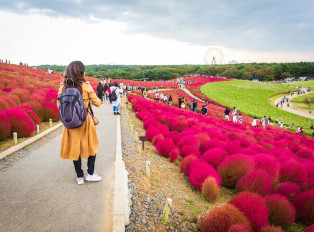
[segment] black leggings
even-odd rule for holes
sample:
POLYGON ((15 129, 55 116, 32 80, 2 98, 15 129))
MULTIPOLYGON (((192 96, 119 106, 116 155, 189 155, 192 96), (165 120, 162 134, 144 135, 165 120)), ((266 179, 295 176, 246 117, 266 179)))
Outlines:
MULTIPOLYGON (((93 175, 94 171, 94 170, 96 155, 94 156, 89 156, 88 159, 87 165, 88 169, 87 171, 89 175, 93 175)), ((77 177, 80 178, 80 177, 84 177, 84 173, 81 167, 81 157, 78 157, 80 158, 76 161, 73 161, 76 173, 77 173, 77 177)))

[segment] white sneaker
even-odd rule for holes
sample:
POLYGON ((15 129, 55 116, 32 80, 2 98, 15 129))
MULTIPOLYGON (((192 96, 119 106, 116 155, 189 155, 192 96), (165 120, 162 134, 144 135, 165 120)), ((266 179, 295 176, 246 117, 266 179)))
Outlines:
POLYGON ((77 178, 77 181, 79 185, 84 184, 84 177, 81 177, 77 178))
POLYGON ((102 179, 102 177, 100 176, 94 171, 93 175, 91 175, 87 174, 86 179, 86 181, 101 181, 102 179))

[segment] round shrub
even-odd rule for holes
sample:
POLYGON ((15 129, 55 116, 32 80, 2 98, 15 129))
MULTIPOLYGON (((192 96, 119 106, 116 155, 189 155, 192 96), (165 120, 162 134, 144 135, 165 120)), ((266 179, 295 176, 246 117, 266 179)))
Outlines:
POLYGON ((177 145, 180 149, 181 148, 186 145, 192 145, 198 148, 199 148, 200 144, 200 141, 196 136, 192 135, 185 135, 187 136, 183 136, 178 142, 177 145))
POLYGON ((154 137, 152 140, 152 144, 155 146, 159 140, 166 138, 161 134, 159 134, 155 136, 154 137))
POLYGON ((284 232, 284 230, 280 227, 270 226, 266 226, 261 228, 261 232, 284 232))
POLYGON ((170 155, 170 162, 175 162, 179 156, 180 154, 180 153, 179 149, 175 148, 171 150, 170 155))
POLYGON ((160 125, 159 128, 160 131, 162 135, 167 136, 167 135, 169 132, 169 128, 168 127, 164 125, 160 125))
POLYGON ((195 161, 193 161, 190 165, 190 169, 189 178, 191 185, 195 188, 199 190, 201 190, 202 185, 206 178, 210 176, 214 178, 215 178, 216 181, 218 186, 220 186, 221 182, 220 176, 218 174, 214 168, 210 165, 203 161, 199 159, 195 161))
POLYGON ((167 137, 171 138, 176 145, 181 136, 179 132, 176 131, 172 131, 168 133, 167 137))
POLYGON ((247 156, 240 154, 236 154, 227 157, 220 163, 217 169, 220 176, 222 180, 222 184, 227 187, 234 188, 236 185, 239 179, 245 175, 248 172, 253 170, 255 166, 253 159, 247 156))
POLYGON ((218 185, 217 184, 216 179, 210 176, 206 178, 202 185, 201 192, 204 197, 207 201, 212 202, 216 201, 219 196, 220 192, 220 189, 218 185))
POLYGON ((0 97, 0 110, 5 110, 10 108, 9 104, 7 103, 6 98, 2 97, 0 97))
POLYGON ((259 169, 263 170, 268 173, 270 177, 273 184, 278 182, 279 177, 279 173, 280 169, 279 164, 275 158, 271 156, 260 154, 253 157, 256 165, 256 168, 259 169))
POLYGON ((17 108, 14 108, 6 110, 6 113, 10 122, 11 126, 11 130, 10 134, 11 136, 13 132, 17 132, 18 137, 27 137, 31 135, 35 129, 34 123, 33 122, 30 118, 23 110, 17 108))
POLYGON ((283 182, 288 181, 294 183, 295 183, 301 186, 305 184, 307 180, 307 175, 306 171, 303 166, 299 162, 295 161, 290 161, 286 163, 285 163, 281 166, 280 173, 280 181, 283 182))
POLYGON ((247 227, 243 225, 238 223, 239 224, 235 224, 231 225, 228 231, 229 232, 248 232, 250 231, 246 228, 247 227))
POLYGON ((235 140, 231 141, 230 141, 223 147, 226 152, 231 155, 232 154, 234 154, 239 153, 242 148, 240 142, 241 141, 235 140))
POLYGON ((254 231, 260 231, 261 228, 268 225, 268 220, 269 212, 266 205, 264 200, 262 197, 255 193, 245 192, 243 192, 238 194, 232 199, 231 199, 229 203, 235 205, 238 209, 244 213, 250 222, 252 227, 253 227, 254 231))
POLYGON ((193 145, 185 145, 181 148, 180 155, 183 158, 187 156, 188 155, 193 154, 197 156, 197 157, 201 157, 199 156, 201 155, 199 149, 193 145))
POLYGON ((143 126, 146 131, 149 127, 150 126, 157 126, 157 123, 155 118, 153 117, 149 117, 145 119, 143 125, 143 126))
POLYGON ((152 141, 155 136, 160 134, 160 131, 158 127, 156 126, 150 125, 152 126, 149 126, 145 133, 145 136, 146 134, 148 140, 151 141, 152 141))
POLYGON ((169 157, 170 152, 175 148, 175 146, 173 142, 170 138, 164 138, 166 139, 162 139, 157 142, 156 147, 157 152, 161 155, 166 156, 164 157, 169 157))
POLYGON ((303 223, 303 224, 308 225, 312 224, 314 221, 314 189, 306 191, 295 197, 294 202, 297 214, 297 219, 303 223))
POLYGON ((0 140, 3 140, 9 138, 11 134, 11 126, 10 121, 7 115, 7 112, 5 111, 0 110, 0 140))
POLYGON ((32 109, 32 108, 26 105, 21 106, 19 108, 21 109, 28 114, 28 115, 32 120, 34 124, 35 125, 39 124, 38 125, 42 122, 41 121, 39 117, 38 117, 32 109))
POLYGON ((300 194, 300 190, 298 185, 290 182, 284 182, 280 184, 274 192, 282 195, 287 197, 289 200, 293 201, 295 197, 296 196, 300 194))
POLYGON ((297 152, 296 155, 299 157, 306 159, 312 159, 314 155, 314 152, 311 150, 307 148, 303 148, 297 152))
POLYGON ((271 194, 273 195, 269 195, 264 198, 265 202, 270 214, 269 215, 269 223, 276 226, 281 226, 282 228, 286 228, 288 227, 294 222, 296 214, 294 206, 289 202, 288 198, 279 194, 271 194))
POLYGON ((32 109, 36 114, 36 115, 40 117, 41 112, 42 108, 40 103, 35 101, 29 101, 25 103, 22 105, 30 106, 32 109))
POLYGON ((58 121, 59 119, 59 111, 56 105, 56 104, 49 102, 42 102, 41 104, 42 108, 41 112, 40 117, 42 121, 49 121, 49 119, 52 119, 52 121, 58 121))
POLYGON ((227 153, 221 148, 213 148, 208 150, 204 153, 203 154, 201 158, 206 162, 209 164, 213 165, 216 169, 218 165, 227 155, 227 153))
POLYGON ((314 224, 313 224, 309 226, 305 229, 305 231, 303 232, 314 232, 314 224))
POLYGON ((217 147, 222 148, 227 144, 224 142, 216 139, 213 139, 209 140, 201 144, 200 149, 200 150, 202 154, 208 150, 212 148, 216 148, 217 147))
POLYGON ((245 226, 249 231, 253 231, 252 230, 250 223, 244 214, 234 206, 230 204, 226 204, 221 206, 217 207, 214 208, 204 215, 199 221, 199 225, 202 232, 224 232, 228 231, 232 224, 241 224, 245 226))
POLYGON ((192 161, 199 159, 194 155, 189 155, 185 157, 184 157, 181 162, 180 167, 180 169, 184 174, 189 175, 190 167, 189 167, 192 161))
POLYGON ((272 187, 272 185, 271 180, 269 176, 265 171, 261 170, 254 170, 250 172, 249 172, 239 180, 236 186, 236 190, 239 192, 249 191, 250 192, 254 192, 260 194, 261 196, 265 196, 271 193, 272 187))

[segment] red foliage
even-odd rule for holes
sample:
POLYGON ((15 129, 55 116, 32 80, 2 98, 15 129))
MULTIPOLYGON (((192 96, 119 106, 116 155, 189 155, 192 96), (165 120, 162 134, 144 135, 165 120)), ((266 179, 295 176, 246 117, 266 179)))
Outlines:
POLYGON ((280 169, 279 168, 279 164, 274 157, 266 155, 261 154, 253 157, 255 162, 256 166, 257 169, 261 169, 268 173, 271 178, 273 184, 278 182, 279 177, 279 173, 280 169))
POLYGON ((219 148, 213 148, 208 150, 204 153, 203 154, 201 158, 209 164, 213 165, 216 169, 218 165, 227 155, 227 154, 223 149, 219 148))
POLYGON ((306 184, 307 179, 307 175, 306 171, 303 166, 299 162, 295 161, 290 161, 286 163, 285 163, 281 166, 280 173, 280 181, 283 182, 288 181, 294 183, 295 183, 301 186, 305 184, 306 184))
POLYGON ((303 223, 303 224, 308 225, 312 224, 314 221, 314 189, 306 191, 295 197, 294 202, 297 214, 297 219, 303 223))
POLYGON ((42 122, 41 121, 39 117, 38 117, 32 109, 32 108, 26 105, 22 105, 24 106, 17 107, 21 109, 28 114, 28 115, 32 120, 34 124, 35 125, 39 124, 38 125, 42 122))
POLYGON ((286 228, 290 226, 294 221, 295 220, 296 212, 294 207, 289 201, 286 197, 279 194, 273 194, 265 197, 264 199, 270 214, 269 215, 269 223, 276 226, 281 226, 282 228, 286 228))
POLYGON ((150 125, 146 131, 145 135, 146 135, 148 140, 151 141, 152 141, 155 136, 161 133, 160 132, 160 131, 158 127, 156 126, 151 125, 151 127, 150 125))
POLYGON ((300 190, 297 184, 296 184, 289 182, 282 182, 274 192, 282 195, 285 196, 292 201, 295 197, 296 196, 300 194, 300 190))
POLYGON ((297 156, 302 158, 314 160, 314 152, 311 150, 307 148, 303 148, 296 153, 297 156))
POLYGON ((0 111, 1 109, 3 110, 13 108, 17 106, 17 105, 11 98, 5 97, 1 97, 0 95, 0 111))
POLYGON ((192 145, 198 148, 199 148, 200 144, 200 141, 196 136, 192 135, 187 135, 183 136, 178 142, 177 145, 180 149, 181 148, 186 145, 192 145))
POLYGON ((186 156, 186 157, 182 159, 180 166, 181 171, 185 174, 188 175, 189 175, 190 170, 190 166, 191 162, 198 159, 195 155, 190 155, 186 156))
POLYGON ((266 226, 261 228, 261 232, 284 232, 284 230, 280 227, 270 226, 266 226))
POLYGON ((250 172, 249 172, 239 180, 236 186, 236 190, 239 192, 249 191, 250 192, 254 192, 260 194, 261 196, 265 196, 271 193, 272 187, 272 185, 271 180, 269 176, 265 171, 261 170, 254 170, 250 172))
POLYGON ((168 133, 167 137, 171 138, 176 145, 177 143, 180 138, 180 133, 176 131, 172 131, 168 133))
POLYGON ((143 125, 144 129, 147 130, 151 125, 156 126, 158 125, 155 118, 153 117, 149 117, 145 119, 143 125))
POLYGON ((255 168, 255 165, 253 159, 247 156, 239 154, 234 154, 236 155, 229 156, 224 159, 219 165, 217 169, 219 174, 220 175, 222 180, 222 184, 227 187, 235 187, 239 179, 245 175, 247 173, 251 171, 255 168))
POLYGON ((10 137, 11 127, 10 121, 7 115, 7 112, 5 111, 0 110, 0 140, 2 140, 6 139, 10 137))
POLYGON ((52 119, 52 121, 58 121, 59 119, 59 111, 56 105, 56 104, 49 102, 42 102, 41 104, 42 108, 40 112, 40 115, 38 115, 41 119, 43 121, 49 121, 49 119, 52 119))
POLYGON ((35 129, 34 123, 33 122, 29 116, 22 110, 17 108, 14 108, 6 110, 7 115, 11 125, 11 134, 10 132, 11 136, 13 132, 17 132, 18 137, 27 137, 31 135, 35 129))
POLYGON ((245 226, 242 224, 238 224, 240 223, 231 225, 228 231, 229 232, 249 232, 249 231, 246 226, 245 226))
POLYGON ((313 224, 309 226, 305 229, 305 231, 303 232, 314 232, 314 224, 313 224))
POLYGON ((251 225, 255 231, 260 231, 261 228, 268 225, 268 220, 269 212, 266 205, 264 200, 262 197, 255 193, 246 192, 242 192, 242 193, 237 194, 234 198, 230 200, 230 203, 234 205, 241 211, 245 214, 249 221, 250 221, 251 225))
POLYGON ((252 229, 248 220, 245 215, 234 206, 230 204, 226 204, 221 206, 213 208, 213 209, 206 213, 200 218, 199 225, 202 232, 224 232, 228 231, 232 224, 241 224, 248 228, 248 231, 252 231, 252 229))
POLYGON ((210 176, 206 178, 202 185, 202 186, 201 190, 202 194, 207 201, 212 202, 217 201, 215 200, 219 197, 220 191, 220 189, 217 183, 216 179, 210 176))
POLYGON ((179 157, 180 153, 179 149, 175 148, 170 152, 170 162, 175 162, 177 159, 179 157))
POLYGON ((158 141, 156 145, 156 149, 158 153, 164 156, 169 157, 170 152, 175 148, 175 146, 172 140, 173 139, 167 138, 163 139, 162 139, 158 141))
POLYGON ((160 132, 165 136, 167 136, 169 132, 169 128, 168 127, 164 125, 160 125, 159 128, 160 132))
POLYGON ((152 141, 152 144, 155 146, 159 140, 166 138, 161 134, 159 134, 155 136, 154 137, 152 141))
POLYGON ((220 177, 216 171, 212 166, 201 160, 198 161, 200 162, 195 162, 195 161, 190 164, 190 168, 191 170, 189 174, 189 178, 191 185, 195 188, 199 190, 201 190, 203 182, 204 182, 206 178, 210 176, 214 178, 215 178, 216 181, 218 186, 220 186, 221 182, 221 181, 220 177))
POLYGON ((187 156, 188 155, 193 154, 197 156, 197 157, 201 157, 199 156, 201 155, 199 149, 193 145, 185 145, 181 148, 180 155, 183 158, 187 156))

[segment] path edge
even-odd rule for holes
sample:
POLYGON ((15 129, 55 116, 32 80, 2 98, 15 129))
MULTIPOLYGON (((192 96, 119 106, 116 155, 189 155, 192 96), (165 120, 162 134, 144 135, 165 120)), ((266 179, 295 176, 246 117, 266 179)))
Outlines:
POLYGON ((114 187, 113 210, 113 221, 112 232, 120 232, 125 231, 125 226, 130 223, 129 217, 130 213, 130 204, 131 206, 130 196, 128 188, 128 176, 129 174, 126 169, 124 162, 122 158, 122 152, 121 133, 120 120, 120 116, 117 116, 117 139, 116 148, 115 173, 114 187))
POLYGON ((50 133, 62 126, 63 125, 61 122, 56 125, 35 136, 27 140, 12 147, 0 153, 0 160, 16 152, 33 143, 50 133))

